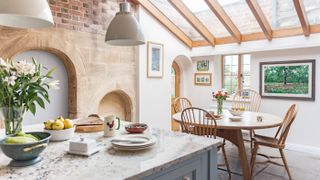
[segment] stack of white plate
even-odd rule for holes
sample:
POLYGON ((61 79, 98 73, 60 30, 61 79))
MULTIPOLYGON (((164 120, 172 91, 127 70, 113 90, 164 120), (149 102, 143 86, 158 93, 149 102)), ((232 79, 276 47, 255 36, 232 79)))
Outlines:
POLYGON ((125 135, 117 137, 111 140, 111 142, 112 146, 116 149, 131 151, 134 151, 147 149, 153 146, 156 142, 156 138, 152 136, 150 136, 143 134, 128 134, 130 135, 125 135))

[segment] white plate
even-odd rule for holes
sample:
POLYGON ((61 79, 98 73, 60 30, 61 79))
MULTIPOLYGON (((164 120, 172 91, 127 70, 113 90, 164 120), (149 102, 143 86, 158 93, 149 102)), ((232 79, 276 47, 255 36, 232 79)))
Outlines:
POLYGON ((242 117, 238 116, 233 116, 228 118, 232 121, 241 121, 242 117))
POLYGON ((126 151, 135 151, 148 149, 152 147, 153 147, 154 144, 153 144, 149 146, 139 147, 129 147, 131 148, 127 147, 117 146, 113 145, 113 148, 126 151))
POLYGON ((147 147, 152 145, 155 144, 156 140, 156 138, 155 137, 142 134, 128 134, 130 135, 125 135, 114 138, 115 139, 123 140, 127 140, 134 139, 134 140, 139 139, 146 141, 147 142, 139 143, 122 142, 116 141, 112 141, 111 139, 111 143, 112 145, 117 147, 118 148, 124 147, 125 148, 138 148, 147 147))

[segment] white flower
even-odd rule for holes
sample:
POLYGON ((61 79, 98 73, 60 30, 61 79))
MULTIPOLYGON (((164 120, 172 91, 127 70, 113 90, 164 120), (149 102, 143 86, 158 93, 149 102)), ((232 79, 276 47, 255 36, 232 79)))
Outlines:
POLYGON ((55 80, 49 83, 48 84, 50 88, 55 89, 55 90, 60 89, 58 86, 60 82, 58 81, 60 80, 55 80))
POLYGON ((35 65, 31 63, 27 63, 24 59, 24 61, 19 61, 15 63, 14 62, 14 66, 16 70, 19 75, 33 75, 35 73, 36 69, 35 65))
POLYGON ((2 58, 0 56, 0 66, 5 67, 7 66, 7 62, 2 58))
POLYGON ((13 75, 14 76, 6 77, 5 76, 4 82, 7 82, 9 85, 14 86, 16 82, 14 81, 18 78, 17 77, 13 75))
POLYGON ((4 69, 5 71, 10 72, 11 64, 6 61, 2 58, 0 58, 0 67, 4 69))
POLYGON ((37 76, 33 77, 30 81, 32 83, 34 83, 38 81, 39 80, 39 76, 37 76))

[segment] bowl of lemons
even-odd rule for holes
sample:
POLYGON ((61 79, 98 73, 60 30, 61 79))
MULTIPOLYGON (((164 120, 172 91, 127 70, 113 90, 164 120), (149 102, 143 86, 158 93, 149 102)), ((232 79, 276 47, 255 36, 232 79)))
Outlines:
POLYGON ((61 116, 53 120, 51 120, 44 122, 44 130, 45 132, 49 132, 51 135, 50 141, 65 141, 71 139, 73 136, 75 131, 75 127, 73 121, 69 119, 66 119, 61 116))
POLYGON ((240 116, 245 112, 245 108, 231 108, 233 109, 229 109, 230 114, 232 114, 234 116, 240 116))

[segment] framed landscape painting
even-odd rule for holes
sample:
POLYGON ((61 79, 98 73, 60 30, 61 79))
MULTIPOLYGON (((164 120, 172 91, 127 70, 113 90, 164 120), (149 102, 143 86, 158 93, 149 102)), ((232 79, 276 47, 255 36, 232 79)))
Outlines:
POLYGON ((315 60, 300 60, 296 61, 291 61, 269 62, 260 62, 260 93, 262 97, 267 98, 274 98, 289 99, 300 100, 315 101, 315 60))
POLYGON ((210 73, 195 73, 194 78, 194 83, 195 85, 204 86, 211 86, 212 84, 212 74, 210 73))
POLYGON ((197 61, 197 71, 208 71, 209 69, 209 60, 200 60, 202 61, 197 61))
POLYGON ((152 78, 162 78, 163 74, 163 57, 164 55, 163 44, 148 42, 147 47, 147 77, 152 78))

